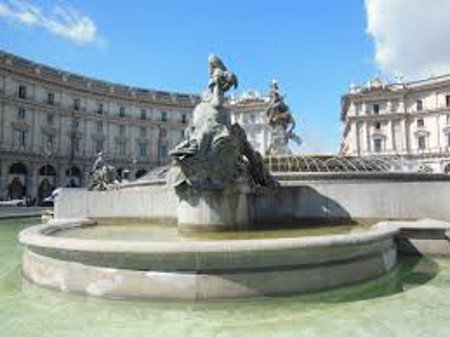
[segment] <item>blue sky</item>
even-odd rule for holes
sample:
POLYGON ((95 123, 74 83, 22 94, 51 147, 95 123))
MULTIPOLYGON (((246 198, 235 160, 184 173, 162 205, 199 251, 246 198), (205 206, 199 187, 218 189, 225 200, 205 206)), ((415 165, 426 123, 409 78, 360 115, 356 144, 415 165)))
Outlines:
MULTIPOLYGON (((157 89, 196 93, 202 92, 207 82, 207 56, 212 53, 220 55, 231 70, 237 74, 241 83, 238 92, 250 89, 265 93, 272 78, 278 78, 281 89, 296 115, 298 131, 304 139, 303 152, 336 152, 341 138, 340 97, 347 91, 350 82, 363 83, 381 71, 375 59, 377 32, 367 33, 367 3, 362 0, 335 1, 331 0, 306 1, 286 0, 275 1, 262 0, 254 1, 246 0, 210 1, 167 0, 163 1, 98 1, 78 0, 67 2, 49 0, 20 2, 15 0, 0 0, 0 48, 27 58, 71 71, 115 82, 157 89)), ((366 0, 376 3, 384 0, 366 0)))

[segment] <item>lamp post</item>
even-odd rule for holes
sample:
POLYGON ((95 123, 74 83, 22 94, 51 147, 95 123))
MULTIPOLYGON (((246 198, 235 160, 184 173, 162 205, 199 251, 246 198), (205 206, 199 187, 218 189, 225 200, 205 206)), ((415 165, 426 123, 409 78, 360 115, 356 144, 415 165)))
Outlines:
POLYGON ((138 161, 137 157, 135 156, 137 155, 133 155, 133 156, 130 162, 131 162, 131 171, 134 172, 136 171, 136 165, 138 161))

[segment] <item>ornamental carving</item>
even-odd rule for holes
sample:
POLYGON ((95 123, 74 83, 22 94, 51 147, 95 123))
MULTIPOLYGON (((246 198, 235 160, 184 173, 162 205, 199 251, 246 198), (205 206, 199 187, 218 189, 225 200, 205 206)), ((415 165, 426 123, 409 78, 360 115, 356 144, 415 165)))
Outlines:
POLYGON ((29 128, 29 126, 27 122, 25 121, 14 121, 11 123, 12 125, 13 130, 17 131, 21 131, 28 130, 29 128))

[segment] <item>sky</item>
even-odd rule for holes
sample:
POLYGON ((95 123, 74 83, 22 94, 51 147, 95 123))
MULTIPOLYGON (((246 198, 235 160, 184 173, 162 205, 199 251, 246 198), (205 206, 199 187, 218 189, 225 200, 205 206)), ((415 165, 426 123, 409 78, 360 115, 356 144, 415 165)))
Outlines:
POLYGON ((234 95, 250 90, 267 93, 272 79, 276 78, 297 120, 297 131, 303 139, 302 153, 337 152, 341 141, 340 100, 352 83, 363 84, 376 75, 390 81, 398 79, 406 81, 450 72, 450 20, 446 19, 450 11, 450 0, 323 0, 309 1, 287 0, 230 0, 226 1, 186 0, 147 0, 109 1, 75 0, 71 1, 51 0, 0 0, 0 49, 14 54, 69 71, 113 82, 153 89, 200 94, 207 84, 207 56, 216 53, 239 78, 239 86, 234 95))

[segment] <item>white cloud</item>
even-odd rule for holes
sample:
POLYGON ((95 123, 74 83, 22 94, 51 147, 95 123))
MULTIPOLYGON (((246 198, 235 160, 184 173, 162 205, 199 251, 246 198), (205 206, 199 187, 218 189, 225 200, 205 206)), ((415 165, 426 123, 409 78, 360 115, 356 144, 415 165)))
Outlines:
POLYGON ((50 13, 46 13, 44 10, 25 1, 21 0, 10 0, 0 4, 0 17, 29 26, 41 27, 56 35, 63 37, 81 45, 90 44, 102 44, 103 42, 98 33, 97 27, 92 19, 80 13, 73 8, 66 6, 56 6, 50 13))
POLYGON ((449 18, 450 8, 450 0, 365 0, 367 16, 367 33, 373 38, 375 45, 375 60, 380 69, 390 74, 403 75, 410 79, 435 75, 450 73, 450 22, 449 18))

